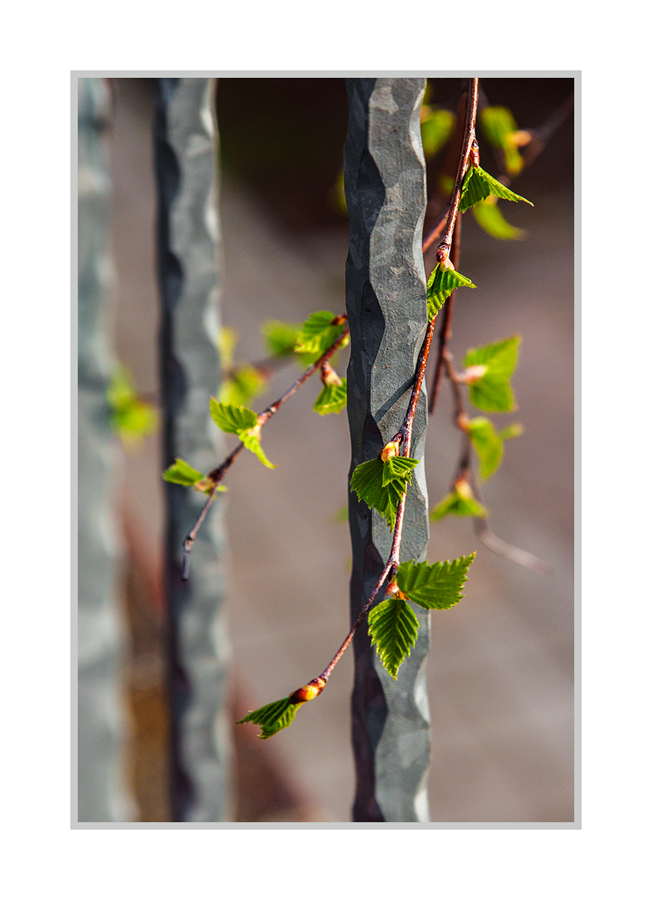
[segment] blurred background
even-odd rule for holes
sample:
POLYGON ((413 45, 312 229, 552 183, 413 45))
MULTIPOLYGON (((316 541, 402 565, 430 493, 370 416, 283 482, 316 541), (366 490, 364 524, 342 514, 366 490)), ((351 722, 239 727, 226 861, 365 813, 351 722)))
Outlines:
MULTIPOLYGON (((451 348, 459 368, 466 350, 519 332, 522 336, 520 362, 513 379, 518 412, 492 418, 500 425, 522 422, 525 434, 507 444, 503 466, 482 490, 494 534, 548 562, 551 571, 544 575, 498 556, 478 542, 470 520, 451 518, 432 524, 428 560, 449 559, 478 550, 463 603, 433 617, 428 674, 432 739, 430 810, 432 822, 571 822, 574 817, 574 481, 574 154, 572 113, 512 187, 535 205, 501 203, 506 219, 526 232, 521 240, 503 241, 488 236, 468 214, 464 220, 460 268, 479 288, 457 296, 451 348)), ((308 383, 264 429, 264 448, 278 469, 269 471, 247 453, 228 474, 229 634, 233 652, 232 719, 284 695, 323 670, 348 631, 349 527, 338 515, 345 505, 350 454, 346 414, 319 417, 311 411, 320 385, 308 383)), ((344 272, 349 234, 338 191, 347 121, 346 84, 339 78, 221 78, 216 92, 222 160, 220 211, 224 255, 223 324, 237 330, 236 361, 259 361, 267 355, 259 326, 271 319, 300 322, 316 309, 344 312, 344 272)), ((157 434, 121 454, 120 515, 124 541, 123 610, 131 639, 123 686, 131 727, 126 773, 139 822, 167 821, 167 716, 164 691, 162 550, 163 546, 162 457, 157 434)), ((233 726, 237 822, 350 822, 354 786, 348 719, 353 657, 346 654, 323 695, 271 741, 259 742, 255 726, 233 726)), ((152 79, 114 79, 111 148, 113 191, 111 239, 115 273, 111 319, 115 354, 131 371, 139 393, 155 405, 158 398, 158 298, 155 267, 155 199, 152 138, 152 79)), ((572 78, 482 78, 487 103, 509 107, 521 129, 539 126, 574 93, 572 78)), ((450 393, 444 381, 425 447, 431 509, 449 491, 461 440, 452 423, 450 393)), ((456 110, 460 79, 430 79, 430 103, 456 110)), ((290 385, 299 371, 291 364, 277 372, 253 406, 260 411, 290 385)), ((490 150, 481 144, 481 165, 494 175, 499 174, 490 150)), ((336 368, 345 375, 345 353, 336 368)))

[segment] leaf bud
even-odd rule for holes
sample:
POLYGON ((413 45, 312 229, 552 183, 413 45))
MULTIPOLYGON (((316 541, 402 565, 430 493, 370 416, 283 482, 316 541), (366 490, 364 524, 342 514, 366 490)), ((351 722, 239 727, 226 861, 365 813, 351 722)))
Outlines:
POLYGON ((342 385, 342 381, 335 370, 332 367, 328 361, 321 365, 321 380, 324 385, 334 385, 338 387, 342 385))
POLYGON ((488 370, 488 366, 478 364, 466 368, 464 375, 464 379, 467 384, 471 384, 482 378, 488 370))
POLYGON ((326 680, 320 677, 317 677, 302 687, 298 689, 289 696, 289 699, 292 703, 297 704, 308 702, 316 698, 323 690, 326 684, 326 680))
POLYGON ((474 499, 473 492, 470 485, 465 477, 461 477, 455 481, 455 490, 465 499, 469 500, 474 499))
POLYGON ((380 454, 380 458, 383 463, 387 461, 390 457, 399 456, 399 448, 400 440, 395 440, 387 443, 382 450, 380 454))

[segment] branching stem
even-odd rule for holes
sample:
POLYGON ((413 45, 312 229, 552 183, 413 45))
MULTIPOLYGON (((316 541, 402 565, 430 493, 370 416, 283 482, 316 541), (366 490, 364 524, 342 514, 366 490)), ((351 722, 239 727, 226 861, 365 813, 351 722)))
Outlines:
MULTIPOLYGON (((229 468, 244 448, 244 444, 240 442, 218 467, 209 473, 208 478, 213 481, 213 486, 195 525, 186 538, 183 545, 182 580, 187 582, 189 575, 189 561, 191 550, 200 528, 217 493, 217 488, 229 468)), ((348 336, 350 330, 348 324, 339 336, 315 362, 305 370, 302 374, 294 383, 279 399, 270 405, 258 415, 258 425, 263 427, 286 401, 323 365, 329 361, 348 336)), ((340 317, 343 323, 348 318, 344 315, 340 317)))

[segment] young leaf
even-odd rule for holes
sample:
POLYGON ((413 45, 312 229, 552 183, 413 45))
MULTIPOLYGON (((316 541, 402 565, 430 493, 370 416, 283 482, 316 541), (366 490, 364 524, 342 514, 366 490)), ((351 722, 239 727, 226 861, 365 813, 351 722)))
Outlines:
POLYGON ((515 439, 524 433, 524 426, 520 423, 516 422, 508 426, 497 433, 498 437, 503 441, 515 439))
POLYGON ((153 406, 140 400, 136 391, 131 374, 127 368, 119 365, 112 373, 106 396, 110 411, 110 419, 112 428, 123 440, 136 442, 154 431, 158 424, 157 412, 153 406))
MULTIPOLYGON (((295 352, 309 356, 314 362, 328 349, 346 327, 346 323, 329 311, 321 311, 311 314, 302 326, 295 347, 295 352)), ((346 341, 340 346, 345 346, 346 341)))
POLYGON ((274 320, 270 320, 263 325, 261 329, 264 338, 268 353, 272 356, 277 356, 281 357, 291 355, 293 352, 302 327, 300 324, 283 322, 274 320))
POLYGON ((483 200, 492 195, 498 198, 505 199, 516 202, 521 201, 533 205, 529 200, 513 192, 478 166, 470 166, 465 175, 459 205, 459 213, 464 212, 483 200))
POLYGON ((347 397, 346 379, 343 379, 339 385, 334 383, 324 385, 313 407, 314 411, 322 415, 333 413, 339 413, 346 407, 347 397))
POLYGON ((385 463, 378 457, 357 466, 352 475, 351 482, 351 490, 355 492, 360 500, 364 502, 370 507, 376 509, 385 519, 390 529, 394 529, 398 505, 411 480, 411 470, 419 461, 401 457, 407 465, 391 463, 396 457, 390 457, 385 463))
POLYGON ((396 595, 383 601, 371 610, 368 617, 369 634, 376 646, 378 655, 383 665, 394 680, 396 680, 399 668, 405 658, 409 656, 416 641, 419 628, 419 622, 414 612, 406 601, 396 595))
POLYGON ((400 590, 407 598, 425 609, 448 609, 457 604, 462 597, 462 588, 467 579, 468 570, 476 555, 474 551, 469 556, 459 558, 452 561, 438 562, 431 565, 426 562, 416 563, 412 561, 400 564, 396 573, 396 581, 400 590))
POLYGON ((455 115, 450 110, 442 109, 431 109, 424 106, 422 112, 421 131, 424 154, 427 158, 435 155, 447 142, 455 123, 455 115))
POLYGON ((272 469, 277 467, 276 464, 272 464, 266 456, 262 448, 260 440, 260 428, 257 426, 249 430, 237 433, 246 448, 256 455, 259 460, 267 467, 272 469))
POLYGON ((431 321, 433 317, 442 307, 446 300, 454 290, 460 287, 476 287, 471 281, 453 268, 452 264, 443 265, 438 263, 431 274, 427 284, 427 296, 428 320, 431 321))
POLYGON ((254 397, 260 394, 265 388, 268 380, 253 366, 245 364, 237 368, 230 377, 223 382, 217 397, 218 402, 229 405, 244 406, 254 397))
POLYGON ((502 152, 506 170, 510 176, 515 176, 520 172, 523 166, 523 161, 518 150, 518 144, 515 138, 519 133, 517 124, 511 112, 506 107, 494 106, 487 107, 479 113, 479 117, 482 128, 490 144, 502 152))
POLYGON ((252 410, 245 407, 218 402, 215 398, 210 397, 210 410, 211 416, 219 428, 228 433, 233 433, 238 436, 246 448, 253 452, 264 465, 270 468, 276 468, 276 465, 270 462, 262 449, 260 441, 260 427, 257 414, 252 410))
POLYGON ((237 406, 223 402, 219 402, 211 396, 210 401, 210 410, 211 416, 216 425, 222 430, 228 433, 240 434, 240 432, 249 430, 257 425, 257 415, 254 411, 243 406, 237 406))
POLYGON ((466 368, 481 365, 488 367, 485 374, 468 386, 470 400, 478 408, 488 412, 507 412, 516 408, 514 396, 509 381, 518 361, 518 351, 521 339, 519 334, 482 347, 469 350, 466 355, 464 363, 466 368))
POLYGON ((484 482, 493 475, 500 465, 503 453, 503 440, 496 432, 491 421, 483 416, 471 419, 468 423, 468 433, 479 460, 480 466, 479 475, 484 482))
POLYGON ((430 512, 429 519, 436 522, 448 515, 466 516, 484 518, 489 515, 489 510, 476 500, 467 481, 457 483, 452 491, 444 497, 436 507, 430 512))
POLYGON ((222 326, 217 337, 217 343, 222 369, 229 369, 233 364, 234 352, 238 339, 238 335, 236 330, 227 326, 222 326))
POLYGON ((235 724, 255 723, 261 727, 261 733, 257 736, 262 739, 268 739, 291 724, 300 705, 293 702, 287 697, 271 703, 251 712, 235 724))
POLYGON ((412 471, 418 464, 418 460, 409 457, 391 456, 383 463, 382 478, 382 486, 385 487, 391 481, 399 481, 403 483, 407 486, 411 483, 412 471))
POLYGON ((497 197, 490 196, 473 207, 473 214, 478 224, 491 236, 500 240, 519 240, 525 236, 525 231, 510 224, 504 217, 497 203, 497 197))
POLYGON ((173 464, 163 473, 163 477, 166 481, 186 486, 192 486, 196 483, 204 478, 203 474, 191 466, 181 458, 177 458, 173 464))

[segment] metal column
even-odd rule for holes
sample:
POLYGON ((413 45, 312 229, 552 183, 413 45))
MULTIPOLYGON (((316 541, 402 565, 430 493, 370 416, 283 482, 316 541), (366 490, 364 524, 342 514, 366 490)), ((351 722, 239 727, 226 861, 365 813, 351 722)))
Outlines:
MULTIPOLYGON (((214 80, 201 78, 156 79, 155 144, 158 203, 158 267, 162 302, 161 363, 164 412, 164 467, 180 456, 201 471, 210 472, 224 455, 220 433, 209 417, 209 399, 219 388, 219 359, 216 343, 219 327, 220 239, 217 209, 217 133, 214 117, 214 80)), ((224 568, 223 499, 218 497, 194 545, 188 582, 181 582, 181 548, 203 505, 206 496, 177 485, 166 483, 167 538, 166 547, 169 677, 171 709, 171 784, 173 821, 228 821, 231 815, 230 785, 230 734, 224 706, 229 658, 223 611, 224 568)))
MULTIPOLYGON (((345 188, 350 228, 350 245, 346 268, 346 297, 351 335, 351 357, 348 373, 348 410, 352 449, 351 473, 358 464, 375 457, 401 426, 407 408, 417 360, 426 327, 426 283, 421 245, 426 201, 425 166, 420 133, 420 111, 426 79, 410 78, 348 78, 349 124, 344 157, 345 188)), ((356 772, 355 821, 417 822, 429 820, 426 781, 430 754, 429 717, 424 668, 429 642, 429 615, 421 610, 417 612, 421 628, 416 646, 401 668, 397 683, 386 673, 371 646, 366 627, 360 628, 354 640, 355 670, 352 703, 352 730, 356 772)), ((349 517, 352 543, 351 614, 353 622, 373 589, 389 555, 392 535, 381 517, 350 494, 349 517)), ((408 495, 400 560, 422 559, 428 540, 427 496, 423 466, 417 466, 408 495)), ((415 416, 411 457, 423 459, 427 418, 425 390, 421 392, 415 416)))

